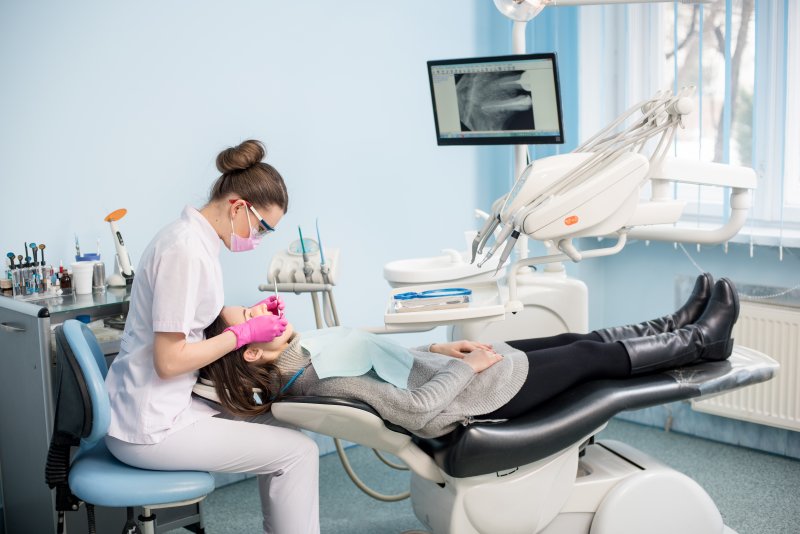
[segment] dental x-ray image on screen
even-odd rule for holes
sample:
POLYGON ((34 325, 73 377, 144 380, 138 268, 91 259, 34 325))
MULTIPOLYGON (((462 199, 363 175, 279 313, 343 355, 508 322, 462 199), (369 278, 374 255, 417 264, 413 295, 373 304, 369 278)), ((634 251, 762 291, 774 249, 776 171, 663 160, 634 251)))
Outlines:
POLYGON ((531 92, 525 89, 522 80, 523 71, 510 71, 510 72, 459 74, 455 75, 457 100, 462 131, 535 130, 534 112, 531 92))
POLYGON ((504 56, 428 61, 428 67, 438 145, 523 144, 556 144, 564 142, 559 87, 555 53, 504 56))

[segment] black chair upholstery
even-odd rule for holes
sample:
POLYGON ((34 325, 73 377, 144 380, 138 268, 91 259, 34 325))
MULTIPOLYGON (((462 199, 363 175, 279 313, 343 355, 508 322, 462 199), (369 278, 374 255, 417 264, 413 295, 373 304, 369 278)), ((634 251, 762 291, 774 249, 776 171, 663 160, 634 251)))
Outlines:
MULTIPOLYGON (((618 380, 600 380, 584 383, 554 398, 522 417, 500 422, 476 422, 458 428, 449 434, 435 439, 413 437, 414 442, 433 459, 440 469, 451 476, 459 478, 475 476, 512 469, 543 459, 584 439, 615 415, 623 411, 639 409, 716 393, 768 380, 777 372, 778 364, 766 356, 741 347, 740 352, 725 361, 701 363, 697 365, 659 373, 618 380)), ((343 405, 367 411, 381 417, 373 408, 361 402, 327 397, 293 397, 279 401, 343 405)), ((385 426, 393 431, 411 435, 408 431, 385 421, 385 426)))

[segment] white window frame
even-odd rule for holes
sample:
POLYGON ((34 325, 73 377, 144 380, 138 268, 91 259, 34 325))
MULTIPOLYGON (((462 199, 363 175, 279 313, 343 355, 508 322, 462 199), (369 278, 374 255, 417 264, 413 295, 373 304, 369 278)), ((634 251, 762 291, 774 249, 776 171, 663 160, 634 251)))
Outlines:
MULTIPOLYGON (((758 82, 754 97, 755 169, 759 177, 759 186, 754 195, 754 204, 747 227, 734 240, 766 245, 800 246, 800 202, 800 173, 800 104, 788 95, 800 95, 800 2, 793 0, 756 0, 756 78, 769 79, 769 83, 758 82), (786 85, 774 81, 786 80, 786 85)), ((580 72, 580 139, 585 139, 634 103, 650 96, 665 85, 660 54, 666 28, 661 4, 632 4, 581 7, 579 20, 580 72)), ((713 222, 722 219, 728 195, 725 191, 723 202, 701 202, 700 197, 690 205, 684 218, 692 222, 713 222)), ((678 9, 692 9, 679 4, 678 9)))

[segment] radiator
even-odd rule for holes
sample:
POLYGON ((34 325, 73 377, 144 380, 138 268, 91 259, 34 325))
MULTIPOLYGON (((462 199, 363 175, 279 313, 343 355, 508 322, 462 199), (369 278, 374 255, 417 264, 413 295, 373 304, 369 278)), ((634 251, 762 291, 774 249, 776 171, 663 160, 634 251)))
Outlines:
POLYGON ((752 302, 742 302, 738 321, 734 328, 735 343, 764 353, 780 363, 781 368, 772 380, 706 399, 692 402, 694 410, 800 432, 800 309, 796 308, 752 302))

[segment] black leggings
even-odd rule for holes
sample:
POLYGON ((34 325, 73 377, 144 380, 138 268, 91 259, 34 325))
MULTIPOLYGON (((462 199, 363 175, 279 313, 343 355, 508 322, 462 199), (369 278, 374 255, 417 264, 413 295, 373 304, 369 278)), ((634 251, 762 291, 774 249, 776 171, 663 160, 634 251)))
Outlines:
POLYGON ((509 419, 525 414, 538 405, 577 384, 591 380, 605 378, 624 378, 630 376, 630 360, 624 347, 620 342, 606 343, 595 333, 583 334, 572 334, 569 333, 551 337, 522 340, 507 342, 513 347, 526 353, 529 364, 528 374, 523 385, 517 394, 507 403, 497 410, 480 417, 503 419, 509 419))

